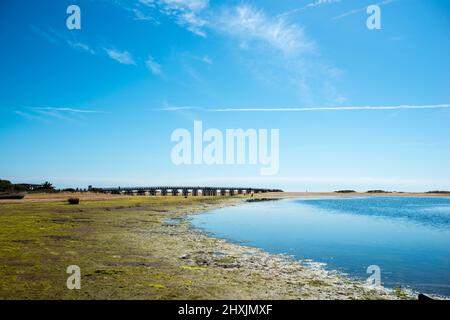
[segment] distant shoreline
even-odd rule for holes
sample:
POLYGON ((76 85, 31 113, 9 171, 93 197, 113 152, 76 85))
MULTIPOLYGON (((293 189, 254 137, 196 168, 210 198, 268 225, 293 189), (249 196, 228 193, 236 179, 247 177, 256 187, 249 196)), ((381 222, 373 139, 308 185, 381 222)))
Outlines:
POLYGON ((450 197, 450 193, 441 193, 409 192, 390 192, 378 193, 356 192, 349 193, 327 192, 283 192, 281 193, 272 193, 264 194, 264 197, 280 197, 284 198, 295 197, 341 197, 345 198, 352 197, 450 197))
MULTIPOLYGON (((184 197, 182 196, 168 196, 130 195, 123 195, 89 192, 59 192, 55 193, 29 193, 22 199, 4 199, 0 200, 0 205, 6 203, 40 202, 66 201, 70 196, 75 196, 82 200, 97 201, 119 199, 148 198, 161 198, 184 197)), ((273 192, 269 193, 256 194, 250 199, 263 198, 299 198, 322 197, 339 197, 343 198, 354 197, 450 197, 450 193, 400 192, 371 193, 363 192, 341 193, 335 192, 273 192)), ((250 198, 250 195, 236 195, 235 198, 250 198)), ((202 198, 202 196, 195 196, 189 195, 188 198, 202 198)), ((217 198, 232 198, 229 196, 217 196, 217 198)))

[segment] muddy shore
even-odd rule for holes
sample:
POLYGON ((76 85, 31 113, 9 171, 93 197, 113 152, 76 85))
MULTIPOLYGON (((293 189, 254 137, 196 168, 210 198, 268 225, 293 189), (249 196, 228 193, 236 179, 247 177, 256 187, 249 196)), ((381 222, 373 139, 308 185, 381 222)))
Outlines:
POLYGON ((374 289, 335 272, 327 271, 317 264, 307 261, 299 262, 282 255, 274 255, 255 248, 229 243, 193 229, 186 218, 188 214, 199 213, 218 207, 241 204, 245 198, 213 197, 112 197, 97 199, 93 196, 80 195, 81 201, 79 205, 68 205, 59 194, 58 198, 0 203, 0 299, 399 299, 412 298, 403 290, 374 289), (81 269, 81 290, 68 290, 66 286, 66 268, 70 265, 78 265, 81 269))

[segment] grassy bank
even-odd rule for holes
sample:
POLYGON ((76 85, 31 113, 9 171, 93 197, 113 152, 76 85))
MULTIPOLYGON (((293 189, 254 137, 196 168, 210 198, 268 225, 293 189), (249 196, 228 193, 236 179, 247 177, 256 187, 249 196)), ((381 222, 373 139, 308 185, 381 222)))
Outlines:
POLYGON ((83 199, 79 205, 70 205, 58 198, 12 202, 0 204, 0 298, 5 299, 252 299, 260 298, 265 299, 364 299, 395 298, 399 295, 368 289, 358 283, 320 269, 302 265, 280 256, 270 255, 255 249, 227 243, 192 230, 184 218, 187 213, 199 212, 220 206, 235 204, 243 200, 238 198, 210 197, 141 197, 110 198, 98 200, 94 197, 83 199), (78 265, 81 269, 81 290, 68 290, 66 286, 66 268, 70 265, 78 265), (178 219, 178 224, 165 223, 166 219, 178 219))

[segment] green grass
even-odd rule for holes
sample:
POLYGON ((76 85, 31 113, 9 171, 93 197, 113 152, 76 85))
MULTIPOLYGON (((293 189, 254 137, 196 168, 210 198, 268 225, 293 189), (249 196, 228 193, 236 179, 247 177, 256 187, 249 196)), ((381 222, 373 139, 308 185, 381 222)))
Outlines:
POLYGON ((166 227, 162 220, 183 215, 187 212, 224 201, 206 197, 198 198, 140 198, 136 198, 102 201, 83 201, 77 206, 70 205, 65 202, 26 202, 18 204, 0 204, 0 298, 145 298, 187 297, 182 284, 191 281, 191 270, 186 271, 178 266, 176 259, 172 254, 178 250, 182 252, 187 244, 165 233, 166 227), (73 264, 77 265, 81 268, 82 278, 82 290, 72 290, 66 289, 66 267, 73 264), (152 291, 146 283, 156 283, 159 289, 167 288, 165 293, 152 291))

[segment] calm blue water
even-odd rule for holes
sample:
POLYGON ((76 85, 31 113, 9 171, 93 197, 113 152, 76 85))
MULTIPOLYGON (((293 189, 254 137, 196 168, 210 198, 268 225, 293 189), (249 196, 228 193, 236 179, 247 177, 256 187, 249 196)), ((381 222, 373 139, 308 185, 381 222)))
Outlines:
POLYGON ((378 265, 381 269, 382 284, 388 287, 406 287, 422 292, 450 296, 450 198, 418 197, 368 197, 366 198, 338 198, 290 199, 273 202, 250 203, 239 206, 218 209, 205 214, 190 216, 193 225, 217 236, 233 241, 261 248, 269 252, 289 254, 298 259, 310 259, 327 264, 327 268, 338 270, 356 278, 365 279, 369 276, 366 272, 368 265, 378 265))

